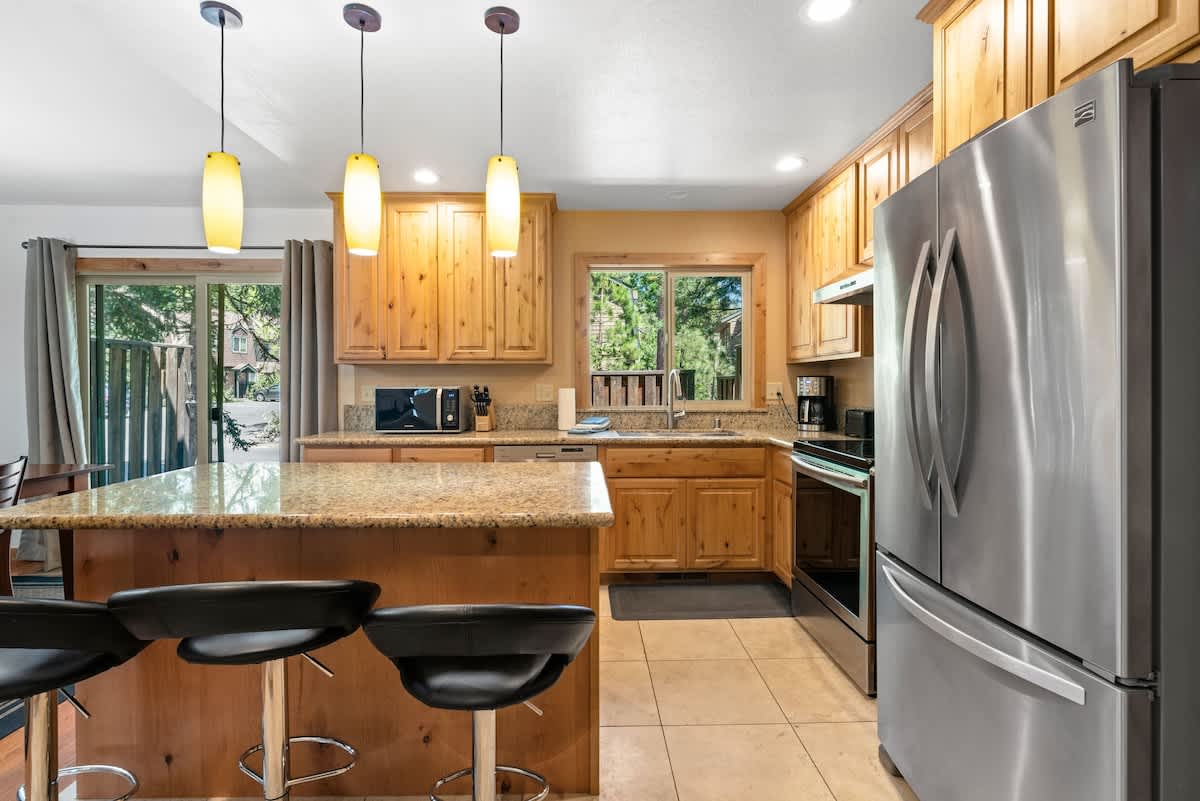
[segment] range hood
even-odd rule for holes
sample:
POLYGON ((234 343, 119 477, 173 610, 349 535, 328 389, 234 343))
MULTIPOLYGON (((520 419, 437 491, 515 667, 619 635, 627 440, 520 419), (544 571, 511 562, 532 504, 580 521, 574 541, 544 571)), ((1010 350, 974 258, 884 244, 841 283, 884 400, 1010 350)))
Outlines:
POLYGON ((874 269, 869 269, 864 271, 823 286, 813 292, 813 303, 818 304, 873 305, 874 269))

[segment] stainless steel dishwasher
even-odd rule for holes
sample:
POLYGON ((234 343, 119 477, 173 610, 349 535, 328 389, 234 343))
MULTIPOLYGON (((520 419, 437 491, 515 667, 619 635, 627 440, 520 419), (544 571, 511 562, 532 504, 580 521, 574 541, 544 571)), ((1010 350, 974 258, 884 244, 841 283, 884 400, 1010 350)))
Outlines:
POLYGON ((494 462, 576 462, 597 461, 598 457, 597 445, 536 445, 522 446, 495 446, 494 451, 494 462))

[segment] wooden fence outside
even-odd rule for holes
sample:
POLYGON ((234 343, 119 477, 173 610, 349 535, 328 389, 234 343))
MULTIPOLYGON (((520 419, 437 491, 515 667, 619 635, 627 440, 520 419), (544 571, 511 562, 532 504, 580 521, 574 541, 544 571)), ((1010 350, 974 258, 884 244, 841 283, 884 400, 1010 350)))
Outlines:
POLYGON ((115 465, 102 484, 155 474, 195 464, 196 442, 194 356, 192 346, 106 339, 101 342, 92 341, 93 389, 92 439, 93 461, 115 465))

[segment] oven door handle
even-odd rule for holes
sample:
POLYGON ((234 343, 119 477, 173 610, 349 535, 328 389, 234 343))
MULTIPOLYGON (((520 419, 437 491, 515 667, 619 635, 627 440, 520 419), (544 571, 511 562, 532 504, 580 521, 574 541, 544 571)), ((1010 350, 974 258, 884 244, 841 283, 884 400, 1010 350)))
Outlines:
POLYGON ((838 472, 825 469, 793 455, 791 458, 795 471, 812 478, 835 486, 863 490, 867 489, 869 484, 869 477, 860 479, 838 472))

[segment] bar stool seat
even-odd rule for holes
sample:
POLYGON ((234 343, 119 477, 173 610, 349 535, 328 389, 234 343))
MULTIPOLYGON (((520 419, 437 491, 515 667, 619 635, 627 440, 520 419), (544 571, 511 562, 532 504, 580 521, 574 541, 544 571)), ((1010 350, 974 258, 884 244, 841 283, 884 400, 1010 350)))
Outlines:
POLYGON ((108 606, 129 630, 142 639, 180 639, 176 653, 188 663, 211 665, 263 665, 262 743, 246 749, 239 760, 239 768, 262 786, 266 801, 288 798, 292 786, 344 774, 356 765, 357 753, 353 746, 332 737, 312 736, 288 737, 286 658, 301 655, 329 677, 334 673, 308 653, 354 633, 381 592, 377 584, 362 581, 330 580, 326 581, 272 581, 226 582, 142 588, 118 592, 109 599, 108 606), (296 778, 288 773, 289 745, 299 742, 336 746, 350 757, 346 765, 296 778), (247 759, 262 752, 262 771, 251 769, 247 759))
MULTIPOLYGON (((596 614, 586 607, 566 605, 499 604, 493 605, 445 605, 400 607, 374 610, 367 618, 363 628, 373 645, 393 662, 407 691, 427 706, 473 712, 473 765, 437 780, 434 791, 457 779, 472 775, 474 801, 494 801, 496 794, 496 772, 514 773, 534 780, 542 787, 531 799, 544 799, 550 792, 545 778, 523 768, 495 765, 495 710, 525 702, 550 688, 587 643, 595 624, 596 614)), ((433 791, 429 797, 439 801, 433 791)))
MULTIPOLYGON (((130 660, 147 645, 129 633, 104 605, 69 601, 2 598, 0 602, 0 701, 24 699, 26 707, 25 748, 25 783, 18 795, 31 801, 56 801, 58 794, 58 781, 61 776, 100 773, 115 774, 127 782, 129 790, 118 799, 128 799, 137 788, 137 778, 122 768, 106 765, 84 765, 57 769, 57 694, 62 688, 97 675, 130 660)), ((66 697, 83 712, 82 706, 70 695, 66 697)))

